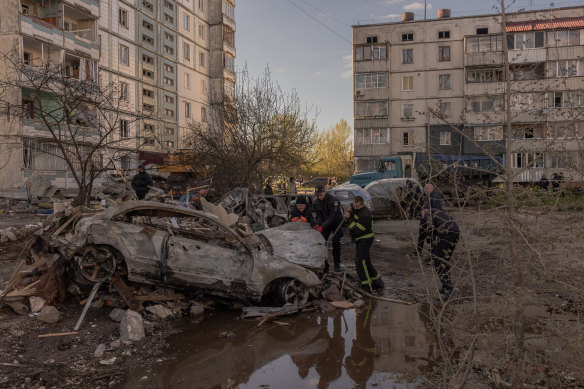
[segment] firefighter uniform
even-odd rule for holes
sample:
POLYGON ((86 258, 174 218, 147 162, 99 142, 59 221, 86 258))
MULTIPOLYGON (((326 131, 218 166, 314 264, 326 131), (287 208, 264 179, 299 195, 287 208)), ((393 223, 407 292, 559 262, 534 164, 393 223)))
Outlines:
POLYGON ((372 293, 374 289, 380 289, 384 286, 383 281, 371 262, 370 255, 370 248, 374 239, 373 224, 371 212, 365 205, 359 209, 350 208, 350 216, 347 222, 352 239, 356 242, 356 253, 355 260, 356 270, 361 283, 362 288, 372 293))
MULTIPOLYGON (((338 225, 343 221, 343 216, 339 200, 333 195, 327 192, 322 200, 316 198, 313 202, 312 211, 314 227, 322 233, 327 242, 329 237, 332 232, 333 234, 338 225)), ((343 235, 343 231, 339 228, 337 232, 332 238, 333 256, 335 271, 340 271, 341 246, 340 241, 343 235)), ((325 190, 321 187, 317 187, 316 192, 318 194, 325 190)), ((324 271, 327 272, 329 268, 328 260, 326 261, 324 271)))
POLYGON ((367 388, 367 382, 374 372, 374 368, 376 351, 376 344, 371 334, 371 319, 376 307, 375 303, 369 300, 362 310, 356 311, 355 328, 355 333, 350 355, 347 356, 344 363, 347 373, 353 380, 356 388, 367 388))

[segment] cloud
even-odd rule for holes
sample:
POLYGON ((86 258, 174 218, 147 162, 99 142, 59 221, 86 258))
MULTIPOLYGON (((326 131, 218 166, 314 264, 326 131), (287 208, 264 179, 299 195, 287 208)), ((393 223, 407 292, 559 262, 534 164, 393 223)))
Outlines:
POLYGON ((352 67, 351 69, 345 71, 340 74, 340 78, 347 79, 352 77, 353 73, 352 67))
POLYGON ((316 71, 318 72, 315 72, 314 76, 320 76, 321 75, 321 71, 316 71))
MULTIPOLYGON (((419 10, 423 10, 424 8, 424 4, 420 2, 414 2, 404 6, 403 9, 407 11, 419 10)), ((427 3, 427 9, 431 9, 432 7, 431 3, 427 3)))
POLYGON ((348 55, 342 57, 343 62, 345 62, 344 67, 349 68, 340 74, 340 78, 347 79, 347 78, 351 78, 353 74, 353 61, 352 55, 348 55))
POLYGON ((384 2, 383 3, 388 6, 391 5, 399 3, 404 1, 406 0, 384 0, 384 2))
POLYGON ((279 73, 283 73, 287 70, 285 68, 281 68, 276 71, 279 73))
POLYGON ((384 16, 383 15, 382 19, 391 19, 401 17, 401 15, 399 14, 389 14, 384 16))
POLYGON ((352 60, 352 54, 342 57, 343 62, 351 62, 352 60))

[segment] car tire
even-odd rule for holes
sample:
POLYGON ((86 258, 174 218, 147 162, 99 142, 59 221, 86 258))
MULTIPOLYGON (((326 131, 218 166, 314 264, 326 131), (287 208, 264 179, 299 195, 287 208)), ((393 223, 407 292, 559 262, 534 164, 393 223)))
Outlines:
POLYGON ((106 245, 89 245, 84 247, 74 255, 73 268, 74 280, 83 285, 92 285, 98 282, 111 280, 116 272, 117 268, 120 263, 118 252, 114 249, 106 245))
POLYGON ((307 302, 310 294, 310 290, 303 283, 296 279, 284 279, 278 286, 277 290, 279 302, 283 305, 289 305, 296 306, 304 304, 307 302))

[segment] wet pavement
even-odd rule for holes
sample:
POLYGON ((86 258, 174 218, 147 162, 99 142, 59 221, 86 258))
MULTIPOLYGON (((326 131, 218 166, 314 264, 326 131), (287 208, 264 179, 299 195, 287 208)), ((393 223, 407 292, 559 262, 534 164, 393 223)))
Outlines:
POLYGON ((183 332, 168 340, 176 358, 153 371, 132 371, 122 387, 126 389, 233 388, 347 388, 361 387, 414 388, 420 385, 420 378, 428 372, 435 348, 431 334, 427 332, 423 306, 408 306, 383 302, 366 301, 364 306, 352 310, 308 313, 279 319, 257 328, 258 320, 240 320, 234 311, 217 312, 207 316, 200 324, 190 321, 181 324, 183 332), (224 331, 233 333, 233 339, 217 338, 224 331))

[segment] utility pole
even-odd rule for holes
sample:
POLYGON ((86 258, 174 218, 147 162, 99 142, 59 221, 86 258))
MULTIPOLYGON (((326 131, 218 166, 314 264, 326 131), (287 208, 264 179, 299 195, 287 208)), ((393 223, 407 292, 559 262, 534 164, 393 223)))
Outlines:
POLYGON ((424 20, 426 20, 427 16, 427 0, 424 0, 424 20))

